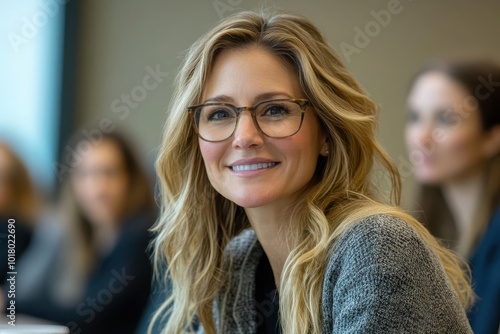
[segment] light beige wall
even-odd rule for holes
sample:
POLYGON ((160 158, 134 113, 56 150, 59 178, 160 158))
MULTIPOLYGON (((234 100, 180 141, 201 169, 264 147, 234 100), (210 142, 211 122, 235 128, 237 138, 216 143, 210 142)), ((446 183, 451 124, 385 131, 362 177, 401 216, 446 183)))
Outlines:
MULTIPOLYGON (((131 133, 146 160, 152 164, 159 144, 167 106, 172 91, 174 78, 185 50, 221 18, 241 9, 254 9, 261 5, 282 8, 305 15, 318 25, 331 45, 339 52, 348 44, 359 49, 349 57, 342 54, 343 59, 369 93, 381 106, 379 140, 398 163, 407 157, 402 137, 405 123, 404 102, 409 79, 418 68, 432 57, 471 53, 486 54, 500 62, 500 1, 445 0, 441 1, 407 0, 335 1, 319 0, 309 1, 203 0, 191 1, 87 0, 81 3, 81 24, 77 90, 77 124, 84 126, 108 117, 114 125, 122 127, 131 133), (119 100, 122 94, 132 94, 141 99, 140 92, 148 94, 125 116, 124 104, 119 100), (156 69, 170 74, 153 89, 154 81, 142 82, 149 72, 146 68, 156 69), (377 24, 372 13, 392 9, 389 23, 384 26, 377 24), (358 28, 364 31, 368 28, 373 36, 363 45, 356 38, 358 28)), ((404 179, 405 206, 410 206, 413 196, 411 176, 404 179)))

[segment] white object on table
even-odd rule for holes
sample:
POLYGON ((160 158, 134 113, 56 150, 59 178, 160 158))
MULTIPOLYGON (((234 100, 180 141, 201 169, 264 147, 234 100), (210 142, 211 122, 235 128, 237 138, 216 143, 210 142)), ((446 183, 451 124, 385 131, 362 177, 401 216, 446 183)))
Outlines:
POLYGON ((69 330, 66 326, 51 325, 37 324, 39 325, 32 324, 30 325, 18 325, 14 326, 6 325, 0 325, 0 334, 21 334, 19 333, 28 334, 69 334, 69 330))

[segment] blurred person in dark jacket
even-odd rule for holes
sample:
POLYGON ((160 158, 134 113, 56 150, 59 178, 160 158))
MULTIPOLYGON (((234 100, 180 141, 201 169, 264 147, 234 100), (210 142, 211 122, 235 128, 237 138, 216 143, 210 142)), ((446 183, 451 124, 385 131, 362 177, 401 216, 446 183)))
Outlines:
POLYGON ((152 275, 151 265, 147 249, 150 239, 149 228, 156 218, 152 191, 145 173, 124 136, 116 133, 102 133, 92 139, 80 136, 67 146, 70 155, 63 159, 70 171, 66 173, 67 181, 61 193, 61 210, 57 219, 46 224, 37 237, 30 261, 25 261, 19 271, 23 279, 18 281, 18 312, 24 313, 68 326, 72 333, 133 333, 149 298, 152 275))
POLYGON ((436 62, 422 69, 414 78, 408 98, 408 119, 406 129, 406 141, 415 176, 420 186, 419 209, 422 213, 421 221, 426 222, 428 229, 450 247, 468 259, 472 270, 473 287, 478 297, 476 305, 468 315, 472 328, 476 334, 497 334, 500 323, 500 68, 495 64, 487 61, 469 60, 436 62))

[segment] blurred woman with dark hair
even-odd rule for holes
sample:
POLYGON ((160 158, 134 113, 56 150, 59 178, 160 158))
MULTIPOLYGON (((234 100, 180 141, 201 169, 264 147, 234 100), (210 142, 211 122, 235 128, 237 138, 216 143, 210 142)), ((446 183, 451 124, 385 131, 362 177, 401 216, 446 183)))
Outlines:
POLYGON ((42 266, 40 275, 33 274, 37 263, 25 264, 26 271, 31 273, 32 282, 25 278, 25 287, 19 288, 18 311, 63 324, 76 333, 133 333, 148 299, 152 275, 149 257, 146 251, 149 241, 148 229, 154 221, 154 201, 147 177, 124 137, 115 133, 108 133, 94 143, 83 137, 76 138, 70 146, 74 148, 86 146, 90 148, 78 156, 66 157, 65 161, 73 161, 70 176, 62 191, 60 223, 53 229, 47 229, 40 245, 45 253, 52 253, 44 260, 48 265, 42 266), (51 249, 47 248, 47 238, 52 238, 51 249))
POLYGON ((408 100, 408 121, 406 129, 406 142, 414 168, 416 178, 420 185, 420 206, 423 214, 422 221, 426 223, 429 230, 446 244, 470 260, 473 277, 473 286, 479 298, 469 316, 474 333, 497 333, 500 323, 500 68, 493 63, 474 61, 454 61, 441 63, 434 63, 421 70, 413 80, 408 100))
POLYGON ((16 258, 20 258, 28 246, 31 239, 33 223, 37 219, 36 215, 39 205, 36 194, 27 169, 21 160, 7 144, 0 142, 0 253, 0 285, 4 283, 8 270, 8 239, 7 228, 9 219, 15 219, 15 244, 16 258))

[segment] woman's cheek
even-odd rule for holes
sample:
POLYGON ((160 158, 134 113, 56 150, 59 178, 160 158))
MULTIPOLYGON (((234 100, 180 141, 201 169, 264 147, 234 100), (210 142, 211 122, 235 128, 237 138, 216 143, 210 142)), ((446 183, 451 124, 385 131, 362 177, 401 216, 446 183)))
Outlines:
POLYGON ((212 143, 200 140, 199 145, 202 156, 207 174, 212 183, 213 182, 221 178, 217 176, 222 172, 221 168, 223 168, 223 158, 227 149, 227 143, 212 143))
POLYGON ((474 134, 464 128, 463 131, 457 131, 445 141, 443 142, 440 150, 443 156, 443 163, 449 165, 451 169, 455 169, 455 173, 459 174, 475 168, 481 163, 479 139, 474 134))

